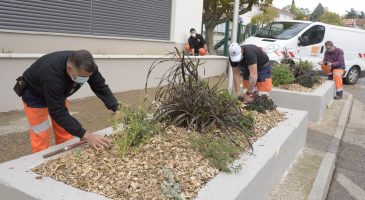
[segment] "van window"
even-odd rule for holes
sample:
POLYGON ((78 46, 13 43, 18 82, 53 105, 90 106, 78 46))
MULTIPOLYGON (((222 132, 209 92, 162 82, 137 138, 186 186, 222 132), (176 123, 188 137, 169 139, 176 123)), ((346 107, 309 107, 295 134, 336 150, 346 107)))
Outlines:
POLYGON ((325 31, 325 27, 320 25, 315 25, 317 26, 314 26, 309 29, 302 34, 300 40, 300 46, 307 46, 317 44, 322 42, 324 38, 325 31))
POLYGON ((259 31, 255 36, 255 37, 268 38, 277 39, 281 39, 285 40, 293 38, 295 36, 306 27, 310 24, 309 23, 295 22, 272 22, 259 31))

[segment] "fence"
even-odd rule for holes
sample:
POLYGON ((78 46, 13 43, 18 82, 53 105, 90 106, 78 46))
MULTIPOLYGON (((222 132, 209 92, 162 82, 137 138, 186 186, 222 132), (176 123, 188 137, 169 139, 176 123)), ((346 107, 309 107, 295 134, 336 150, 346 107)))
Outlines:
MULTIPOLYGON (((217 55, 227 56, 228 54, 228 46, 231 40, 232 22, 228 21, 225 23, 223 23, 216 26, 213 33, 213 44, 214 50, 217 55)), ((248 24, 249 25, 244 25, 240 23, 238 25, 237 41, 239 44, 244 42, 246 38, 247 38, 258 32, 260 30, 257 26, 248 24)))

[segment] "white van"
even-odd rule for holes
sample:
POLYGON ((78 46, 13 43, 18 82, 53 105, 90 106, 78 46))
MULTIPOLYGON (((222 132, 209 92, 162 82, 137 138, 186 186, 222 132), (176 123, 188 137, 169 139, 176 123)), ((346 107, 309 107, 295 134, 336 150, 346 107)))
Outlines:
MULTIPOLYGON (((336 47, 341 48, 344 52, 346 71, 343 76, 347 84, 352 84, 356 83, 362 71, 365 71, 365 30, 331 25, 318 22, 292 20, 288 21, 276 21, 269 24, 257 33, 245 40, 244 44, 254 44, 262 48, 268 55, 271 61, 280 63, 286 55, 288 57, 294 62, 300 60, 307 60, 315 64, 316 64, 323 59, 325 50, 324 43, 329 40, 333 42, 336 47)), ((315 68, 320 69, 319 64, 315 68)))

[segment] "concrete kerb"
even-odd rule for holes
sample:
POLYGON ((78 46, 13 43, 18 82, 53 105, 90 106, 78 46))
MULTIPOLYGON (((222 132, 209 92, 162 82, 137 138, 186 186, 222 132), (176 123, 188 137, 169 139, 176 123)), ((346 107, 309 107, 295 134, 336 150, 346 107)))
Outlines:
POLYGON ((315 122, 319 122, 323 116, 325 110, 327 106, 333 101, 333 97, 335 93, 335 86, 333 81, 325 81, 322 85, 312 92, 310 93, 304 92, 300 92, 285 90, 283 89, 273 88, 270 94, 276 105, 280 107, 300 110, 304 110, 308 111, 309 120, 315 122))
POLYGON ((341 112, 340 118, 334 135, 328 151, 325 155, 323 159, 317 175, 313 184, 312 188, 308 197, 308 200, 326 200, 331 181, 333 177, 335 166, 336 159, 338 152, 339 146, 342 139, 345 128, 348 121, 351 109, 353 102, 353 98, 352 94, 348 94, 348 97, 344 106, 341 112))
MULTIPOLYGON (((308 115, 306 111, 278 108, 281 112, 286 112, 286 119, 272 129, 264 136, 258 139, 254 144, 254 155, 248 154, 242 155, 233 165, 243 164, 240 172, 232 174, 221 173, 208 183, 199 193, 197 199, 246 199, 248 196, 251 199, 266 199, 274 185, 278 183, 294 161, 297 155, 305 145, 306 140, 308 115)), ((36 179, 37 174, 31 172, 31 169, 45 162, 50 159, 54 159, 64 155, 61 154, 48 159, 43 159, 42 155, 49 152, 66 146, 77 141, 77 139, 62 144, 53 146, 44 151, 0 164, 0 191, 2 198, 9 199, 34 199, 106 199, 107 198, 97 194, 83 191, 48 177, 44 177, 41 179, 36 179)), ((112 129, 108 128, 97 132, 97 134, 112 134, 112 129)))

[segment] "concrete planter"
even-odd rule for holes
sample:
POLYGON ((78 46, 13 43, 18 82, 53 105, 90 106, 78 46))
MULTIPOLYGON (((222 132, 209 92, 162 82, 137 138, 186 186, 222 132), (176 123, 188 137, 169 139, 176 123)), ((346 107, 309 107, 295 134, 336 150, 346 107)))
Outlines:
MULTIPOLYGON (((99 68, 99 70, 105 78, 113 93, 140 89, 144 89, 148 70, 152 63, 156 60, 160 60, 168 58, 161 55, 94 55, 95 61, 99 68)), ((0 65, 6 73, 0 73, 0 89, 5 95, 0 100, 0 112, 6 112, 12 110, 24 108, 21 98, 18 97, 13 90, 16 78, 22 75, 25 70, 43 54, 29 54, 25 55, 21 54, 0 54, 0 65)), ((211 55, 213 56, 197 56, 201 61, 202 65, 199 69, 199 73, 203 79, 204 78, 220 75, 226 72, 227 66, 227 57, 211 55)), ((150 81, 148 86, 153 87, 157 86, 160 80, 158 79, 175 63, 171 62, 166 62, 161 64, 151 75, 150 81)), ((95 95, 86 83, 81 89, 69 98, 69 100, 77 99, 87 97, 95 96, 95 95)))
MULTIPOLYGON (((234 199, 266 199, 275 184, 278 183, 295 159, 297 155, 306 143, 307 125, 307 112, 287 109, 279 109, 287 114, 285 120, 272 129, 264 136, 254 143, 254 155, 246 154, 242 155, 234 164, 242 163, 243 166, 239 173, 229 174, 221 173, 209 182, 199 193, 197 199, 210 199, 208 200, 223 199, 227 200, 234 199)), ((76 139, 60 145, 54 146, 44 151, 1 164, 0 167, 0 194, 3 199, 15 199, 19 200, 28 199, 42 199, 46 200, 51 199, 55 200, 68 199, 88 200, 97 199, 108 199, 98 194, 83 191, 45 176, 41 179, 36 179, 36 174, 29 170, 47 161, 41 157, 43 154, 68 145, 76 141, 76 139)), ((112 134, 112 129, 108 128, 98 132, 98 134, 112 134)))
POLYGON ((291 91, 287 90, 274 88, 270 93, 270 95, 273 99, 276 105, 280 107, 293 109, 300 110, 304 110, 308 111, 309 119, 311 121, 318 122, 322 117, 324 113, 326 106, 330 104, 333 100, 335 93, 335 85, 333 81, 325 81, 322 85, 311 93, 291 91))

